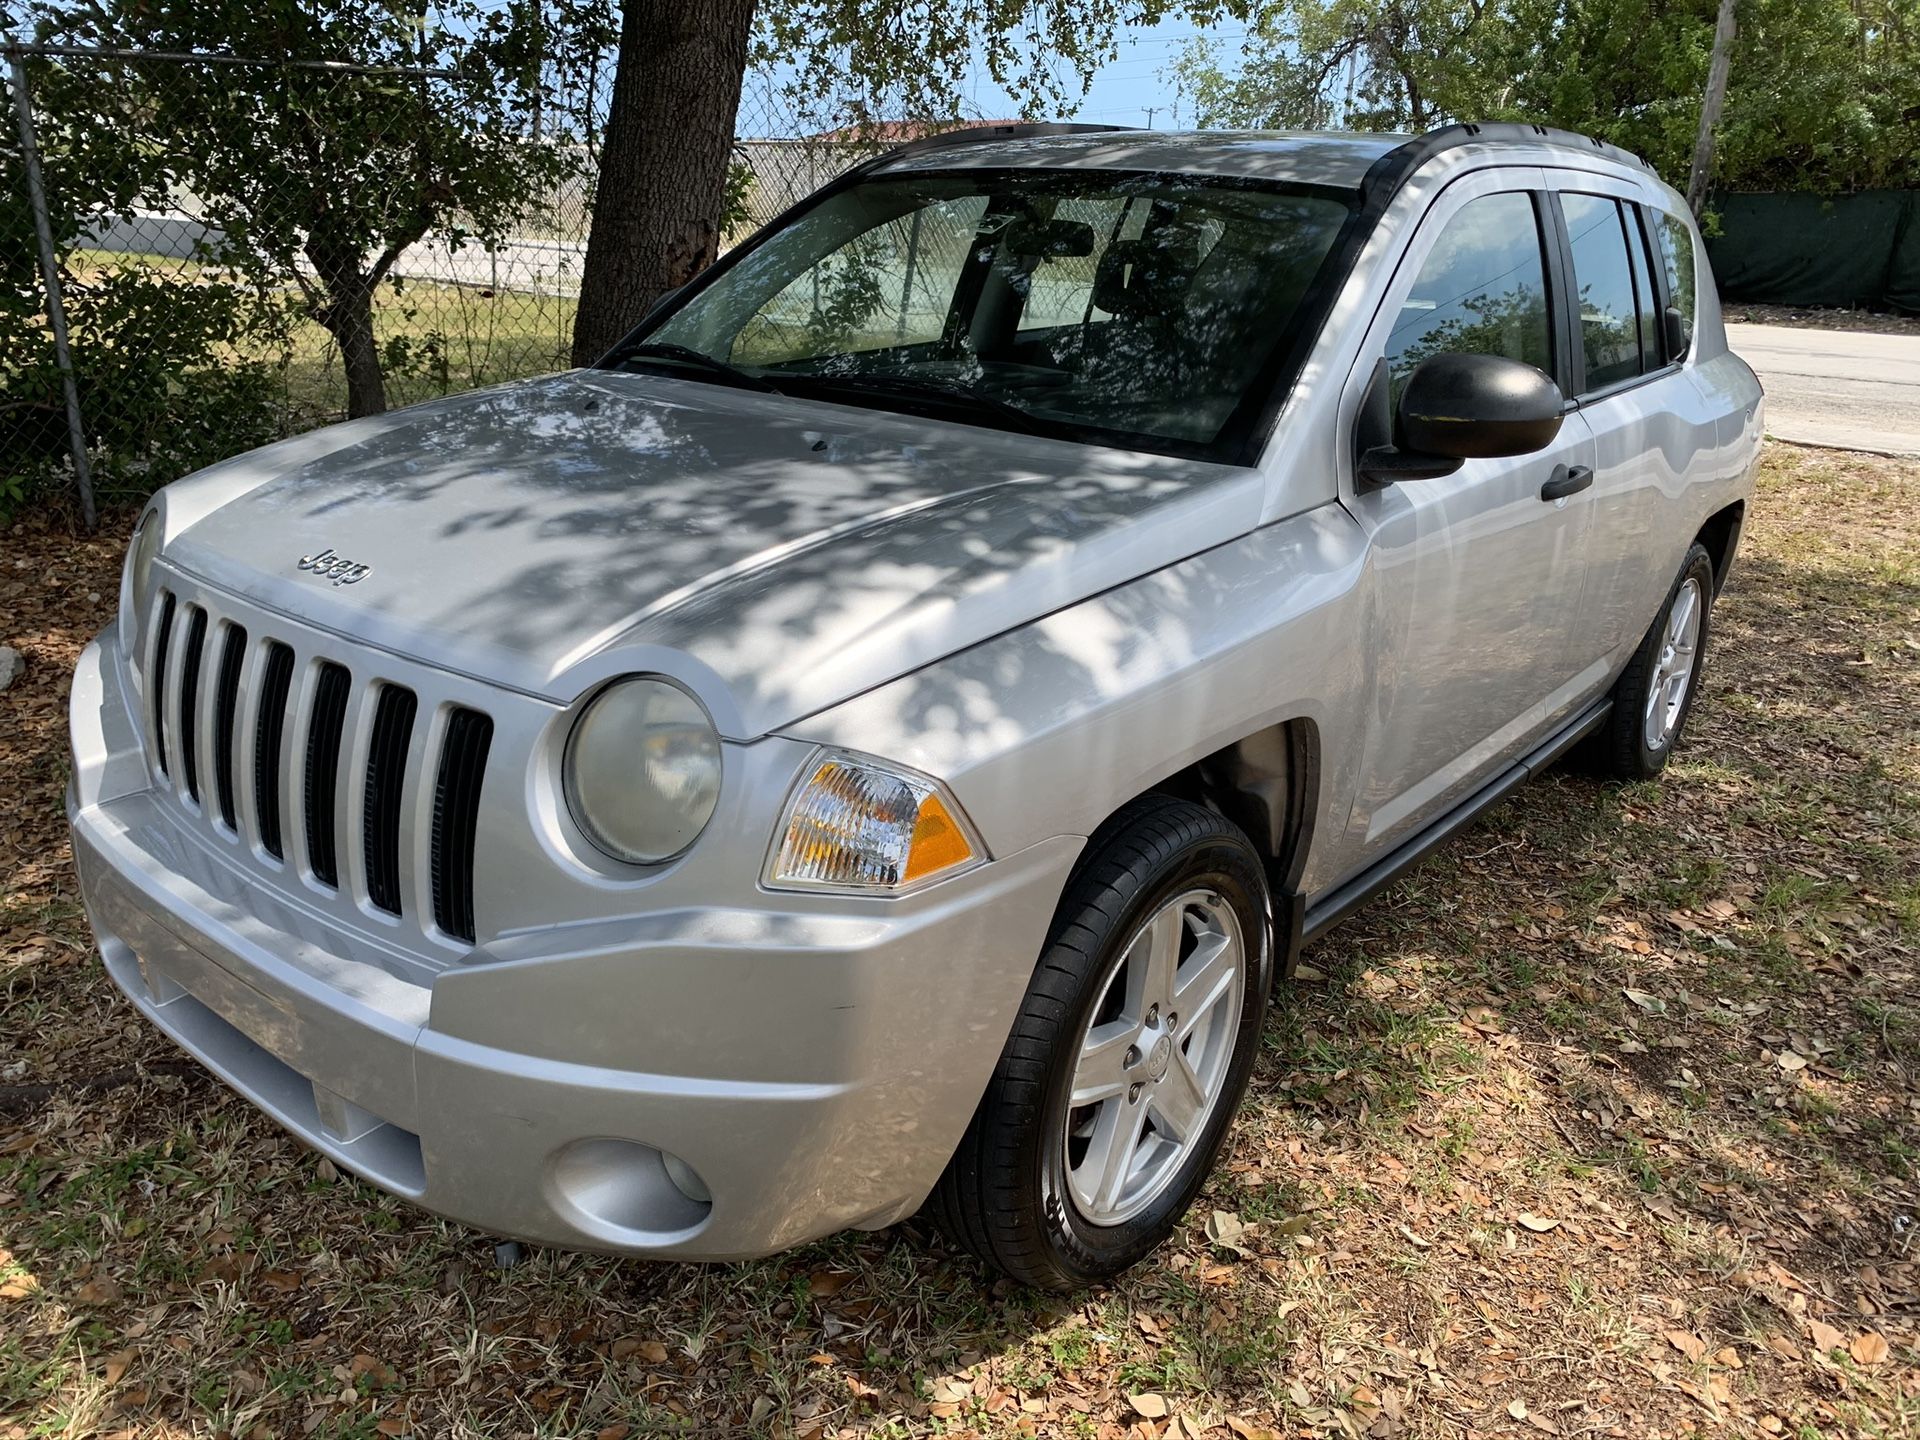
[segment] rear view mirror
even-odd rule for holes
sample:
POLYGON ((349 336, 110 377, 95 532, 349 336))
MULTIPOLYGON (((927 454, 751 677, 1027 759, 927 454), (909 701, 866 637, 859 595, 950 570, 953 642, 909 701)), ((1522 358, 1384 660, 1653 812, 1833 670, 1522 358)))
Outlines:
POLYGON ((1075 258, 1092 255, 1095 245, 1095 231, 1089 222, 1024 218, 1011 222, 1002 235, 1001 246, 1007 253, 1025 259, 1075 258))
POLYGON ((1408 377, 1393 418, 1394 444, 1370 449, 1359 458, 1360 477, 1376 484, 1451 474, 1463 459, 1514 456, 1541 450, 1558 436, 1565 406, 1558 384, 1536 367, 1502 356, 1450 352, 1423 360, 1408 377))

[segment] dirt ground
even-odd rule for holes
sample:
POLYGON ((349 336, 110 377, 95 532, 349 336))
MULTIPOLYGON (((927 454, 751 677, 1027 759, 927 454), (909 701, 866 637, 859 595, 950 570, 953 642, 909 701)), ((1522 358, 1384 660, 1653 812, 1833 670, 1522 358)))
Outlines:
POLYGON ((422 1216, 335 1171, 183 1060, 114 993, 92 956, 63 840, 64 694, 72 661, 113 608, 120 545, 26 527, 0 533, 0 640, 26 652, 26 672, 0 699, 0 1436, 189 1436, 1121 1436, 1677 1435, 1896 1436, 1920 1431, 1920 1184, 1920 464, 1773 448, 1690 733, 1664 780, 1621 789, 1562 774, 1533 785, 1309 954, 1313 972, 1281 999, 1228 1155, 1175 1244, 1114 1288, 1061 1301, 1007 1291, 912 1223, 734 1267, 661 1266, 539 1251, 502 1270, 486 1237, 422 1216))
POLYGON ((1920 334, 1920 316, 1897 313, 1844 308, 1799 307, 1725 302, 1725 319, 1735 322, 1833 330, 1845 330, 1898 334, 1920 334))

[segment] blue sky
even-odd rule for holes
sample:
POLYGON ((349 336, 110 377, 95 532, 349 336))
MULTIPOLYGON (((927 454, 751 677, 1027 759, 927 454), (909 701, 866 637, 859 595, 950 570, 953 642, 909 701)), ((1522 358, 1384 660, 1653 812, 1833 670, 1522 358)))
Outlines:
MULTIPOLYGON (((1098 71, 1084 102, 1072 118, 1089 121, 1166 128, 1191 121, 1191 116, 1180 117, 1177 94, 1167 72, 1191 39, 1208 34, 1231 45, 1246 33, 1244 22, 1206 29, 1184 20, 1169 20, 1158 25, 1129 27, 1120 37, 1118 57, 1098 71)), ((979 114, 996 116, 1016 113, 1010 99, 982 75, 970 88, 979 114)))
MULTIPOLYGON (((1126 27, 1118 38, 1118 55, 1097 72, 1085 99, 1069 119, 1167 129, 1191 121, 1191 115, 1182 115, 1168 70, 1191 39, 1207 34, 1221 41, 1230 55, 1246 32, 1245 22, 1231 22, 1215 28, 1198 27, 1186 20, 1170 20, 1157 25, 1126 27)), ((786 117, 750 76, 737 128, 744 137, 784 132, 786 117)), ((1018 114, 1016 104, 977 67, 964 87, 967 112, 974 117, 1005 118, 1018 114)))

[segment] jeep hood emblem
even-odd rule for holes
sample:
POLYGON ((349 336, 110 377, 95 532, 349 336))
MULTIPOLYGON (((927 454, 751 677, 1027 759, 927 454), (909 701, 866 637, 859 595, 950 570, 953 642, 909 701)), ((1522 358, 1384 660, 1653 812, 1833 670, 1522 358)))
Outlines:
POLYGON ((330 579, 335 586, 356 584, 370 572, 370 565, 356 563, 339 556, 330 548, 325 548, 314 554, 302 557, 297 563, 297 569, 311 571, 319 578, 330 579))

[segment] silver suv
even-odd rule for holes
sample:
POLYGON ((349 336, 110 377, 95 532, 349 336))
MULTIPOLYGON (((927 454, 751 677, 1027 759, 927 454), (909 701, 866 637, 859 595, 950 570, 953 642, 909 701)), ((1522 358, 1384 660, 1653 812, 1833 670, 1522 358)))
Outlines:
POLYGON ((1760 386, 1728 348, 1695 228, 1678 196, 1622 151, 1537 127, 1478 126, 1421 137, 981 130, 885 155, 826 187, 674 295, 599 365, 307 434, 217 466, 157 496, 132 542, 117 622, 85 653, 73 686, 72 840, 106 970, 142 1013, 302 1140, 380 1187, 492 1232, 572 1247, 664 1257, 739 1258, 929 1210, 955 1242, 1022 1281, 1063 1289, 1115 1274, 1165 1239, 1206 1178, 1247 1084, 1271 992, 1306 944, 1521 781, 1573 748, 1612 776, 1656 775, 1684 725, 1761 446, 1760 386))

